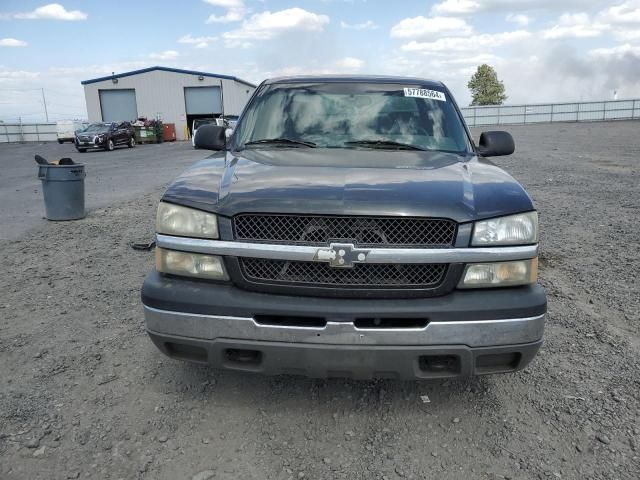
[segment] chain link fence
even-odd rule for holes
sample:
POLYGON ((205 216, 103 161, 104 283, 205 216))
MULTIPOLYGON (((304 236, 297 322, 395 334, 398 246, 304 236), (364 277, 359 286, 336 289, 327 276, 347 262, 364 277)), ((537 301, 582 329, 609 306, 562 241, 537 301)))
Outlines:
POLYGON ((581 122, 640 119, 640 99, 633 99, 629 100, 619 100, 591 102, 557 103, 518 105, 490 106, 466 107, 460 109, 469 127, 492 125, 504 125, 561 122, 581 122))

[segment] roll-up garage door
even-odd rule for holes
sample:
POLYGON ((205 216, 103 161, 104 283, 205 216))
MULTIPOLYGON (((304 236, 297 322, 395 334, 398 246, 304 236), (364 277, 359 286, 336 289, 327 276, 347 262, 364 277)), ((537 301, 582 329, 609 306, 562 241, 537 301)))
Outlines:
POLYGON ((135 89, 119 89, 117 90, 101 90, 99 91, 102 114, 102 118, 104 122, 111 122, 134 121, 138 116, 137 111, 135 89))
POLYGON ((215 86, 213 87, 185 87, 185 95, 186 111, 187 115, 220 114, 223 112, 222 107, 220 87, 215 86))

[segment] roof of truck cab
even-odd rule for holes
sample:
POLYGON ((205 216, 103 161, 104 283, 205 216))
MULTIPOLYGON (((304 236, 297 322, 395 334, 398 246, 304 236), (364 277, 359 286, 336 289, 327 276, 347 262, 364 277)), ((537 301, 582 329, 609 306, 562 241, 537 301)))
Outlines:
POLYGON ((405 83, 411 85, 418 84, 433 87, 444 87, 443 82, 413 77, 391 76, 369 75, 320 75, 318 76, 297 76, 279 77, 265 80, 264 84, 289 83, 313 83, 344 82, 367 83, 395 83, 400 84, 405 83))
POLYGON ((434 80, 429 80, 424 78, 408 77, 398 77, 387 75, 311 75, 309 76, 305 75, 303 76, 281 77, 273 78, 263 81, 268 85, 276 83, 317 83, 340 82, 371 83, 406 83, 410 85, 417 84, 434 87, 444 87, 444 83, 434 80))

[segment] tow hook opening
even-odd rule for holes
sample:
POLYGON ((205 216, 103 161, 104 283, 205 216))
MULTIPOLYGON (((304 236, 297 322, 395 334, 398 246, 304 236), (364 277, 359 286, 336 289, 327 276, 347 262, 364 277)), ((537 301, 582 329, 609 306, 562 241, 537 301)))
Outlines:
POLYGON ((452 373, 456 374, 461 372, 461 367, 460 358, 453 355, 424 355, 419 357, 419 367, 423 372, 433 374, 452 373))
POLYGON ((506 353, 481 355, 476 358, 476 372, 480 374, 497 373, 513 371, 517 370, 523 355, 519 352, 508 352, 506 353))
POLYGON ((259 366, 262 361, 262 352, 257 350, 241 349, 225 349, 224 354, 225 362, 227 366, 240 368, 253 367, 259 366))
POLYGON ((373 317, 368 318, 357 318, 354 322, 355 327, 359 329, 421 329, 426 327, 429 323, 427 318, 395 318, 373 317))
POLYGON ((173 342, 165 342, 164 345, 169 356, 175 358, 194 362, 207 363, 208 359, 208 355, 207 350, 201 347, 173 342))
POLYGON ((254 320, 257 324, 265 326, 288 327, 320 328, 326 327, 327 322, 325 318, 319 317, 294 316, 274 315, 255 315, 254 320))

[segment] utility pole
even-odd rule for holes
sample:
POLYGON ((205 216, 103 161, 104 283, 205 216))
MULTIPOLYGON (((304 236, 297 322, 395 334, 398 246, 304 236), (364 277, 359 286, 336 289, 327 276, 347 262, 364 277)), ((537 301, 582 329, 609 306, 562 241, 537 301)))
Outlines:
POLYGON ((44 88, 41 88, 42 95, 44 108, 46 120, 47 124, 49 121, 46 100, 44 90, 44 88))

